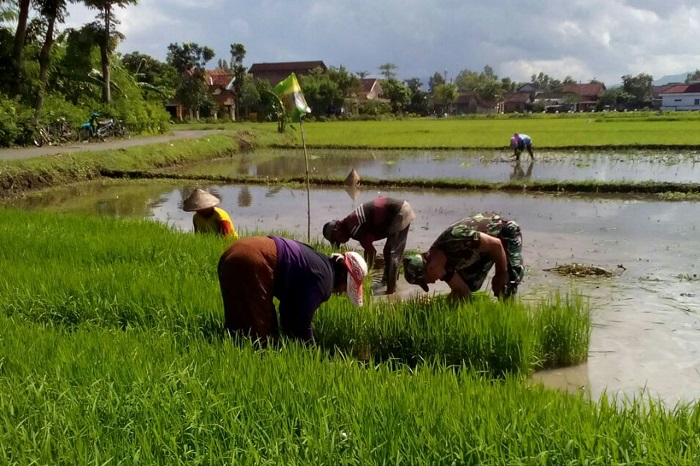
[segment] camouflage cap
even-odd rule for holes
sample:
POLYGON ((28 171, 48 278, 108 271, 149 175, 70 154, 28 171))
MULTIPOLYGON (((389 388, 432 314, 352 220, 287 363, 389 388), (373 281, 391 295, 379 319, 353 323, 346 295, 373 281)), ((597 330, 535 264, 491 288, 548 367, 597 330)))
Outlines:
POLYGON ((425 280, 425 260, 423 256, 419 254, 413 254, 415 255, 405 256, 403 259, 404 275, 407 282, 411 284, 418 285, 426 292, 430 291, 425 280))
POLYGON ((337 240, 336 242, 333 238, 336 230, 338 226, 339 222, 338 220, 333 220, 326 223, 323 228, 323 234, 324 238, 328 241, 334 246, 338 246, 337 240))

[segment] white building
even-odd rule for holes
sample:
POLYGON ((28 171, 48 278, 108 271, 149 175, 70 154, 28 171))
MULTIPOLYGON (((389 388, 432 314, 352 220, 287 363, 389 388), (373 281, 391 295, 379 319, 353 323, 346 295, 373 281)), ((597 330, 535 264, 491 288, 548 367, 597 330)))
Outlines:
POLYGON ((687 84, 680 84, 672 87, 660 94, 661 100, 661 110, 683 110, 687 111, 700 110, 700 81, 694 81, 687 84))

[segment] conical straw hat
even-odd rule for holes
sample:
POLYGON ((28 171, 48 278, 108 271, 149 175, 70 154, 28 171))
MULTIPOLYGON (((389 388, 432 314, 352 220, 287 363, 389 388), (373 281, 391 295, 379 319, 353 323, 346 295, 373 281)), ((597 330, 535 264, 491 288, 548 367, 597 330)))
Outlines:
POLYGON ((220 200, 215 196, 198 187, 183 203, 183 210, 189 212, 196 211, 216 206, 220 203, 220 200))

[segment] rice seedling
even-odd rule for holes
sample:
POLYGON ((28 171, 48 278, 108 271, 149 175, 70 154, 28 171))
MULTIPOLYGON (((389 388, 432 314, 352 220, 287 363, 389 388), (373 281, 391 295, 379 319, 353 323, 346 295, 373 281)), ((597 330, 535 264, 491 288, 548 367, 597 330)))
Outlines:
POLYGON ((249 341, 207 340, 196 332, 169 333, 154 329, 114 329, 83 322, 69 329, 51 324, 38 324, 0 314, 0 453, 8 464, 257 464, 599 464, 695 464, 700 447, 698 405, 681 405, 669 408, 647 399, 619 400, 604 397, 597 403, 537 386, 524 388, 520 378, 510 377, 495 381, 468 369, 456 371, 439 364, 425 364, 412 369, 368 364, 288 342, 267 350, 256 349, 249 341))
MULTIPOLYGON (((227 244, 226 240, 175 231, 154 222, 39 213, 21 213, 25 222, 22 226, 10 220, 16 211, 0 211, 0 218, 8 219, 3 225, 2 263, 7 271, 0 285, 0 311, 41 323, 54 323, 69 327, 89 323, 110 328, 148 328, 171 332, 196 331, 214 339, 221 334, 223 313, 216 271, 219 256, 227 244)), ((540 364, 550 366, 563 362, 573 365, 586 359, 590 325, 587 308, 575 300, 561 300, 532 309, 518 301, 498 302, 478 293, 472 303, 449 303, 444 297, 395 303, 368 300, 369 305, 358 312, 345 299, 333 298, 321 307, 315 319, 318 344, 324 348, 378 361, 393 361, 414 365, 427 360, 436 360, 445 365, 467 366, 499 377, 510 372, 529 373, 540 364), (538 344, 538 331, 544 340, 538 344)), ((316 244, 319 250, 328 247, 316 244)))

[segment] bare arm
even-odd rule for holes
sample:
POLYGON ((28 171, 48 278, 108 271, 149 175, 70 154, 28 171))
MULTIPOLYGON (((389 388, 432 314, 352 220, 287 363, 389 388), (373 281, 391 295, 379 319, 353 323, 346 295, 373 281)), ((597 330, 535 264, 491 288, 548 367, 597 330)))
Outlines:
POLYGON ((471 298, 471 291, 468 286, 457 273, 454 273, 450 279, 447 283, 451 290, 449 297, 451 299, 458 300, 471 298))
POLYGON ((492 283, 492 289, 495 295, 498 296, 504 291, 508 281, 508 268, 507 257, 501 241, 497 238, 484 233, 479 233, 480 237, 479 252, 483 252, 489 255, 494 261, 496 271, 492 283))

